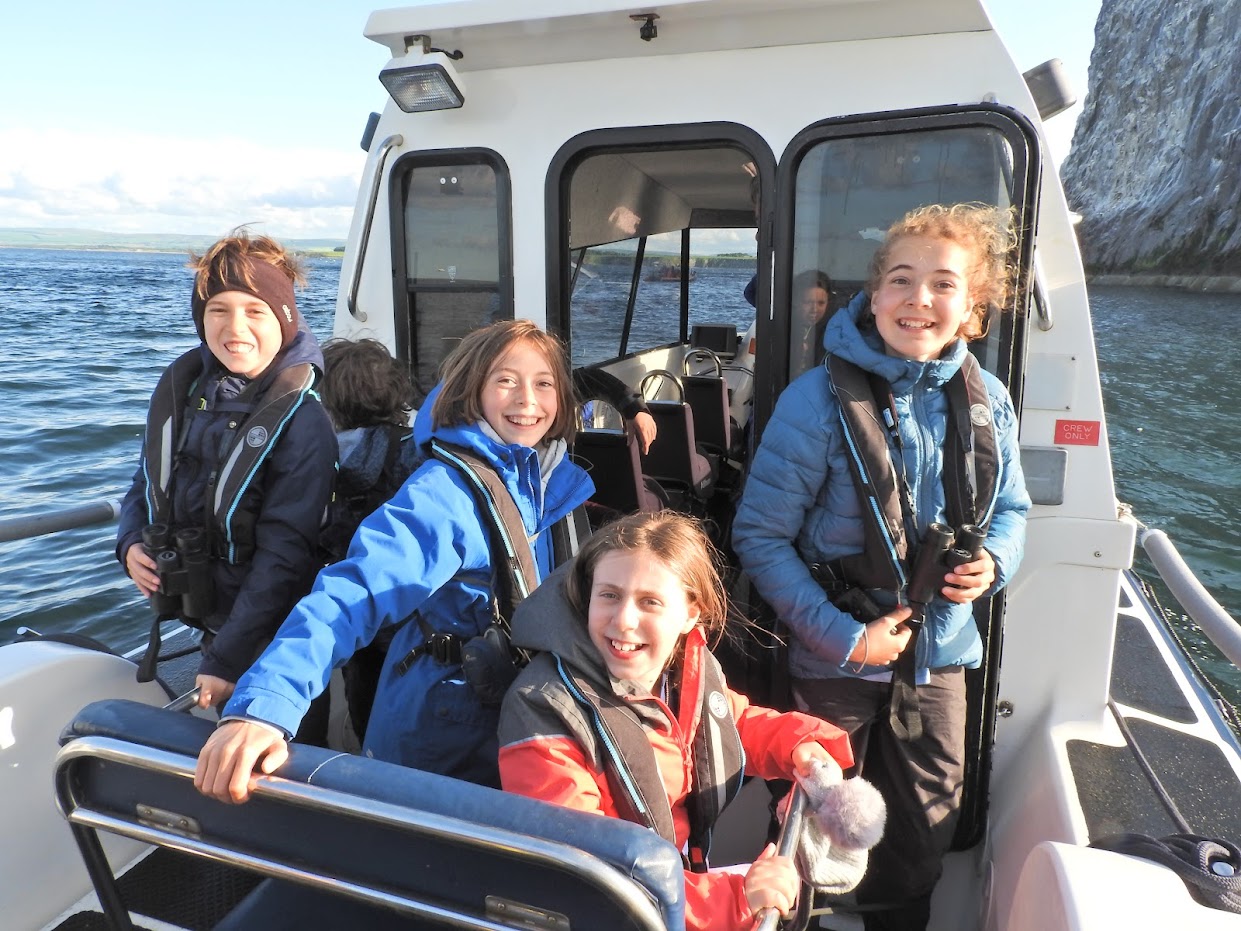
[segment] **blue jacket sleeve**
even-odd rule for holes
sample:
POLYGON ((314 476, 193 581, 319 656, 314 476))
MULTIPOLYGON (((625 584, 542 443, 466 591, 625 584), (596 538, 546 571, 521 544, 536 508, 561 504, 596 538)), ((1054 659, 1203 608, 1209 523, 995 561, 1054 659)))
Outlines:
POLYGON ((781 395, 756 453, 733 525, 733 546, 756 589, 805 646, 829 662, 843 664, 861 638, 864 627, 829 602, 800 555, 795 543, 808 515, 827 479, 832 417, 823 400, 814 396, 813 381, 804 377, 792 383, 781 395))
POLYGON ((204 655, 199 672, 236 683, 266 641, 274 635, 295 601, 308 591, 317 566, 316 546, 334 481, 337 448, 334 430, 321 406, 315 402, 298 409, 284 437, 273 448, 262 490, 263 498, 255 530, 255 552, 228 617, 204 655))
POLYGON ((1001 471, 997 496, 984 546, 995 562, 996 580, 987 594, 992 594, 1008 584, 1019 567, 1024 550, 1026 516, 1031 504, 1021 466, 1016 415, 1011 400, 1006 391, 1001 388, 992 397, 993 417, 998 439, 998 447, 1001 471))
POLYGON ((364 520, 350 546, 347 557, 321 571, 311 592, 296 605, 269 647, 242 678, 224 714, 256 718, 294 734, 311 700, 325 690, 331 671, 370 641, 382 626, 404 620, 463 569, 485 569, 489 557, 484 528, 476 517, 473 498, 443 464, 432 461, 423 464, 392 498, 364 520))

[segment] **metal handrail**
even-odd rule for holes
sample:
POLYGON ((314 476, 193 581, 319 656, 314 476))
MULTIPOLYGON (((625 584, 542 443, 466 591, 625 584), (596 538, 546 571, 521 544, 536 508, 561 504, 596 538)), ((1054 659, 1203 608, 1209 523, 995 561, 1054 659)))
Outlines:
MULTIPOLYGON (((799 783, 794 783, 792 794, 776 847, 775 856, 793 857, 798 849, 805 815, 808 805, 808 797, 799 783)), ((762 910, 758 921, 754 931, 776 931, 781 915, 773 906, 762 910)))
POLYGON ((383 166, 389 152, 394 148, 403 144, 403 135, 393 134, 383 140, 377 151, 375 171, 372 180, 365 215, 363 219, 359 244, 353 267, 347 299, 347 307, 351 316, 364 323, 367 317, 358 310, 357 299, 362 271, 368 247, 371 228, 381 183, 383 179, 383 166))
POLYGON ((1140 533, 1139 542, 1162 580, 1187 614, 1233 665, 1241 668, 1241 626, 1205 588, 1181 556, 1166 534, 1158 529, 1146 528, 1140 533))
MULTIPOLYGON (((214 839, 144 820, 139 816, 90 808, 83 783, 73 775, 79 763, 102 762, 137 768, 188 785, 193 780, 197 761, 191 756, 102 736, 82 736, 66 744, 56 755, 54 778, 57 808, 70 824, 82 829, 99 830, 187 852, 275 878, 290 880, 448 925, 482 931, 502 931, 513 926, 419 899, 407 893, 358 884, 316 869, 238 847, 223 839, 214 839)), ((347 792, 273 776, 258 776, 252 793, 300 809, 319 811, 377 823, 406 831, 412 836, 443 840, 482 851, 507 851, 510 856, 563 871, 568 880, 585 880, 624 908, 636 926, 647 931, 665 931, 666 927, 656 903, 632 880, 595 855, 560 841, 354 795, 347 792)))
POLYGON ((60 510, 0 520, 0 543, 14 541, 115 520, 120 515, 121 503, 116 499, 105 499, 93 503, 60 510))

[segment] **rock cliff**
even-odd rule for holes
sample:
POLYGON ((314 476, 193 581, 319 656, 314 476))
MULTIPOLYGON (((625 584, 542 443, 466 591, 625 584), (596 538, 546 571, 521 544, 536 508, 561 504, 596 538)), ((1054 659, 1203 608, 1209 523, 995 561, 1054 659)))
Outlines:
POLYGON ((1210 288, 1225 287, 1241 273, 1241 59, 1236 46, 1241 32, 1241 0, 1103 0, 1096 26, 1087 97, 1061 174, 1071 208, 1084 215, 1078 233, 1088 271, 1096 275, 1156 276, 1170 283, 1210 288))

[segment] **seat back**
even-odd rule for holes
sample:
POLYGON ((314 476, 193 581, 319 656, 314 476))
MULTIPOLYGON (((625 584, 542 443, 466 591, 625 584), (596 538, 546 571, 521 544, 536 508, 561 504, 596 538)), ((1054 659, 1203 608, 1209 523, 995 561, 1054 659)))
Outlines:
POLYGON ((729 455, 732 449, 731 422, 728 388, 722 377, 709 375, 682 375, 682 382, 685 402, 691 407, 696 440, 713 452, 723 455, 729 455))
MULTIPOLYGON (((336 926, 377 927, 375 915, 400 922, 382 927, 529 928, 533 919, 568 928, 601 927, 650 931, 683 927, 683 876, 680 856, 673 845, 638 826, 363 757, 295 744, 277 777, 259 777, 250 800, 242 806, 222 805, 192 788, 196 756, 213 727, 213 722, 117 699, 88 705, 66 731, 56 767, 56 791, 61 811, 70 822, 112 927, 126 927, 128 918, 95 834, 99 829, 247 869, 280 881, 261 884, 253 895, 284 894, 283 913, 298 909, 286 897, 299 892, 334 902, 336 926), (346 919, 348 907, 361 910, 346 919)), ((260 901, 242 903, 243 918, 227 918, 221 927, 251 927, 274 909, 260 901)))
POLYGON ((591 500, 597 504, 624 514, 640 511, 652 512, 659 509, 659 501, 646 487, 637 439, 621 430, 592 429, 579 431, 576 436, 573 449, 575 459, 589 472, 596 489, 591 500))
POLYGON ((648 408, 656 424, 657 434, 643 461, 643 470, 664 485, 686 490, 699 500, 708 496, 714 484, 714 474, 710 461, 698 451, 693 412, 687 403, 677 400, 646 401, 648 408))

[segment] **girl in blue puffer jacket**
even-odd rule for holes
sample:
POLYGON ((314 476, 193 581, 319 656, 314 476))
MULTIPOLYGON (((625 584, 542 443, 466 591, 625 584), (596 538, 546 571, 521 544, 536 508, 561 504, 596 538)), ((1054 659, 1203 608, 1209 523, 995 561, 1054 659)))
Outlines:
MULTIPOLYGON (((201 792, 226 801, 245 801, 254 769, 272 773, 287 757, 287 742, 310 701, 326 687, 331 672, 385 628, 396 628, 376 693, 363 749, 370 756, 498 787, 497 743, 498 707, 485 706, 464 678, 459 645, 483 633, 494 617, 489 527, 463 474, 441 460, 429 457, 388 501, 361 523, 345 558, 321 571, 311 592, 294 608, 270 646, 237 685, 218 728, 200 754, 195 781, 201 792)), ((571 378, 560 342, 528 321, 504 321, 469 334, 446 361, 440 391, 430 411, 432 439, 483 460, 498 476, 519 511, 542 579, 553 569, 551 526, 589 498, 594 486, 585 472, 566 458, 566 441, 575 427, 576 413, 571 378)))
POLYGON ((1008 212, 981 205, 933 206, 910 212, 891 227, 872 262, 867 289, 831 319, 823 340, 829 359, 792 382, 781 396, 754 458, 733 530, 734 547, 754 586, 792 632, 788 655, 796 704, 851 732, 859 766, 884 794, 889 808, 888 828, 857 891, 858 903, 886 906, 866 915, 866 928, 921 929, 928 922, 930 897, 955 830, 964 770, 966 699, 964 669, 981 665, 982 645, 971 603, 1008 583, 1021 560, 1028 499, 1020 466, 1016 419, 1011 400, 999 381, 967 360, 966 342, 983 336, 990 306, 1003 306, 1009 283, 1008 259, 1013 241, 1008 212), (906 580, 912 555, 931 524, 953 524, 968 497, 968 522, 986 529, 982 551, 940 577, 923 602, 910 601, 906 580), (890 494, 865 503, 855 474, 892 478, 890 494), (850 588, 869 597, 870 615, 838 597, 850 588), (870 420, 868 458, 852 426, 870 420), (895 714, 897 692, 908 698, 901 715, 895 714), (858 372, 849 391, 841 387, 849 371, 858 372), (963 447, 975 449, 968 469, 963 447), (967 486, 972 495, 946 493, 967 486))

